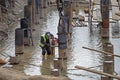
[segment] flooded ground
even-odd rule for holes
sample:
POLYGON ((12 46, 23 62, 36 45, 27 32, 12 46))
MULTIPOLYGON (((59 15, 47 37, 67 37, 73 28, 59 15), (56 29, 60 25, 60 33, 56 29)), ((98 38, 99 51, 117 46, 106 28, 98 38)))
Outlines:
MULTIPOLYGON (((101 37, 99 34, 99 28, 98 28, 95 23, 93 27, 93 32, 92 34, 89 30, 89 27, 74 27, 73 30, 71 40, 69 43, 68 50, 68 58, 65 65, 66 69, 63 73, 62 75, 66 76, 73 80, 100 80, 100 76, 86 71, 80 70, 78 70, 74 68, 76 65, 81 66, 88 67, 92 67, 92 69, 101 70, 102 70, 103 55, 102 54, 87 50, 82 48, 83 46, 93 48, 98 50, 102 50, 102 42, 101 37)), ((20 71, 24 72, 27 75, 50 75, 50 71, 53 67, 53 60, 54 56, 48 56, 48 58, 44 60, 42 60, 41 49, 38 45, 38 41, 40 37, 40 35, 46 32, 47 31, 49 31, 55 35, 56 38, 57 36, 57 29, 59 18, 57 9, 53 7, 49 7, 48 9, 44 9, 43 11, 44 15, 43 14, 44 18, 39 20, 40 24, 35 25, 35 31, 33 32, 34 46, 25 46, 23 55, 21 55, 21 60, 20 64, 14 66, 13 68, 20 71)), ((8 55, 12 55, 14 56, 15 51, 14 40, 14 33, 15 29, 13 27, 11 30, 10 28, 10 33, 8 39, 5 41, 4 41, 2 49, 3 49, 2 53, 7 53, 8 55)), ((110 42, 113 44, 114 48, 114 53, 120 55, 120 47, 119 42, 120 44, 120 39, 117 37, 118 38, 113 38, 112 34, 111 34, 113 29, 115 29, 111 27, 115 25, 115 23, 112 23, 110 29, 110 42)), ((119 58, 115 58, 115 72, 118 74, 120 74, 120 68, 119 70, 120 65, 119 63, 120 59, 119 58)), ((56 47, 55 52, 56 50, 55 57, 56 58, 58 58, 58 50, 56 47)), ((79 14, 83 14, 84 13, 81 9, 79 12, 79 14)), ((18 25, 15 27, 19 27, 19 22, 18 25)), ((117 35, 120 33, 118 31, 117 35)), ((119 29, 119 26, 118 27, 119 29)))

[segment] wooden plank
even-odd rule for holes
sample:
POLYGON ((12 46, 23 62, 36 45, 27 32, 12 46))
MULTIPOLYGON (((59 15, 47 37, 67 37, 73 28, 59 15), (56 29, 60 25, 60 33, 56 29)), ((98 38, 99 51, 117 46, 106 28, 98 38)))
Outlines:
POLYGON ((97 50, 85 47, 83 47, 81 48, 87 49, 93 51, 99 52, 104 54, 111 55, 117 57, 119 57, 120 59, 120 55, 117 55, 112 53, 99 50, 97 50))
MULTIPOLYGON (((91 22, 96 23, 100 22, 102 21, 93 21, 91 22)), ((110 23, 116 23, 116 21, 110 21, 110 23)), ((87 21, 82 21, 85 22, 89 22, 87 21)))
POLYGON ((99 71, 92 69, 87 68, 80 66, 75 66, 75 68, 80 69, 91 72, 97 74, 106 76, 111 77, 117 79, 119 79, 120 80, 120 76, 113 75, 111 74, 105 73, 101 71, 99 71))

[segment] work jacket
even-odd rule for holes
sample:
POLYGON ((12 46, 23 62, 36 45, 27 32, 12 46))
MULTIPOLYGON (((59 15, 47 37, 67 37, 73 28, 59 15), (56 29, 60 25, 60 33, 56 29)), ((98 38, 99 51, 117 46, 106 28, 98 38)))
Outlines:
POLYGON ((41 41, 40 39, 39 44, 40 47, 44 47, 46 43, 49 44, 49 42, 50 44, 49 39, 46 39, 46 35, 44 33, 41 37, 41 41))

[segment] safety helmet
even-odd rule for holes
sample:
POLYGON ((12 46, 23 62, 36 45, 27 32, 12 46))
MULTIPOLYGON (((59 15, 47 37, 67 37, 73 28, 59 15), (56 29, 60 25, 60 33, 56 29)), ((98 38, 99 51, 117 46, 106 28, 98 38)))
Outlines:
POLYGON ((51 33, 50 32, 46 32, 45 34, 47 39, 50 39, 51 35, 51 33))

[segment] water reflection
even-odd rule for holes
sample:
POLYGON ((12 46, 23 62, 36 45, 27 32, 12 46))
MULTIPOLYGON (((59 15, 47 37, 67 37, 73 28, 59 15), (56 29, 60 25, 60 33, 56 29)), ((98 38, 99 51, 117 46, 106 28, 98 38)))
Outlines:
MULTIPOLYGON (((103 59, 103 55, 99 53, 87 50, 82 48, 84 46, 92 48, 99 50, 103 49, 102 48, 102 40, 99 34, 99 29, 95 27, 94 29, 93 27, 93 33, 91 34, 88 27, 75 27, 74 29, 73 27, 72 37, 70 43, 69 41, 68 52, 68 60, 63 63, 65 65, 64 67, 63 74, 61 75, 67 76, 72 79, 75 80, 100 80, 100 76, 95 74, 90 73, 82 70, 74 70, 74 66, 78 65, 86 67, 95 67, 92 69, 101 70, 101 66, 99 66, 98 65, 102 65, 103 59)), ((55 56, 49 56, 47 59, 43 60, 42 61, 41 50, 39 46, 38 47, 38 42, 40 35, 47 31, 49 31, 57 37, 57 29, 59 17, 58 16, 58 12, 56 8, 49 8, 49 10, 44 10, 44 18, 42 19, 40 19, 40 25, 37 25, 36 28, 36 33, 34 33, 35 49, 31 49, 33 50, 33 52, 29 50, 32 48, 27 49, 26 47, 26 54, 29 54, 34 53, 30 59, 28 61, 30 64, 26 64, 24 67, 24 72, 28 75, 50 75, 51 69, 53 69, 53 60, 54 58, 58 58, 58 48, 55 49, 56 53, 55 52, 55 56), (31 64, 35 64, 33 65, 29 65, 31 64), (38 66, 33 66, 36 65, 38 66)), ((10 33, 11 38, 4 44, 6 45, 5 48, 4 52, 10 53, 10 54, 14 53, 14 31, 11 35, 10 33), (7 47, 8 43, 10 45, 7 47)), ((115 39, 110 36, 110 40, 111 42, 114 46, 114 53, 120 55, 120 47, 119 42, 120 44, 120 40, 119 38, 115 38, 115 39)), ((120 73, 120 68, 119 70, 120 64, 118 64, 120 59, 119 58, 115 58, 115 70, 119 75, 120 73)), ((112 29, 110 26, 110 32, 111 34, 112 29)), ((83 12, 80 12, 79 14, 83 14, 83 12)), ((77 13, 78 15, 78 11, 77 13)))
POLYGON ((51 69, 53 69, 53 61, 54 57, 52 56, 47 56, 47 59, 43 59, 42 61, 41 72, 42 75, 50 75, 51 73, 51 69))

